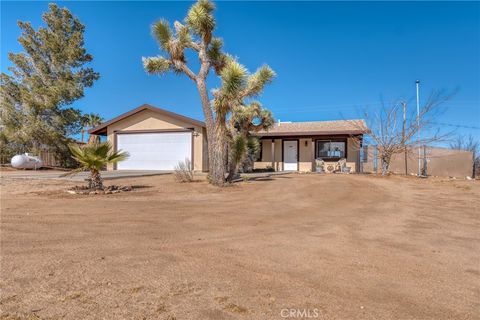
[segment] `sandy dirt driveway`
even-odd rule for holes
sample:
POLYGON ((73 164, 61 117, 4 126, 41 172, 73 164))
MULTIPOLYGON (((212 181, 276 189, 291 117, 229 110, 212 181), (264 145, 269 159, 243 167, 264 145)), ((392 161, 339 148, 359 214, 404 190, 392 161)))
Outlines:
POLYGON ((70 195, 62 191, 72 182, 1 180, 1 319, 346 319, 480 319, 480 183, 472 181, 417 180, 412 178, 335 175, 292 174, 261 181, 243 182, 221 190, 202 181, 188 184, 175 183, 172 176, 164 176, 117 180, 113 183, 137 185, 136 191, 121 194, 89 196, 70 195))

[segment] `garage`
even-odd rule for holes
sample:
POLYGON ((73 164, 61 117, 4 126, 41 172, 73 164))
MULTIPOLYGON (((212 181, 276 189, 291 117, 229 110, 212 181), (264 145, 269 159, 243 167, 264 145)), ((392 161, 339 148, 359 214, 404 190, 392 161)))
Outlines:
POLYGON ((187 158, 191 161, 192 157, 192 131, 173 132, 145 132, 139 133, 135 132, 119 133, 116 134, 116 142, 117 150, 122 150, 128 152, 130 156, 127 160, 117 163, 117 170, 173 170, 177 164, 187 158))
POLYGON ((116 149, 127 151, 130 155, 129 159, 120 162, 115 165, 111 164, 107 165, 107 170, 173 170, 177 164, 187 158, 191 160, 193 170, 197 172, 208 172, 208 144, 205 123, 176 113, 147 104, 144 104, 103 123, 88 132, 93 135, 104 136, 116 149))

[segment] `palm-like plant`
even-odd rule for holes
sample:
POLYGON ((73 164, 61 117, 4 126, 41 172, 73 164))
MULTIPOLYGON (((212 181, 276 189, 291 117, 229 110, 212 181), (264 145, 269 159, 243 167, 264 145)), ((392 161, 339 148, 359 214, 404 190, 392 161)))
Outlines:
POLYGON ((111 164, 126 160, 129 156, 127 152, 120 151, 114 151, 110 143, 106 142, 101 143, 97 142, 93 142, 83 146, 79 146, 78 144, 70 144, 69 148, 72 154, 73 158, 79 162, 80 167, 64 175, 71 175, 88 170, 90 171, 90 176, 88 185, 89 189, 98 190, 103 189, 103 181, 100 172, 107 164, 111 164))
MULTIPOLYGON (((93 113, 89 113, 91 114, 86 114, 82 116, 81 121, 82 130, 81 131, 81 140, 83 143, 84 139, 84 134, 87 130, 95 127, 99 125, 103 122, 104 119, 99 114, 93 113)), ((88 142, 98 142, 98 138, 99 137, 90 135, 88 142)))

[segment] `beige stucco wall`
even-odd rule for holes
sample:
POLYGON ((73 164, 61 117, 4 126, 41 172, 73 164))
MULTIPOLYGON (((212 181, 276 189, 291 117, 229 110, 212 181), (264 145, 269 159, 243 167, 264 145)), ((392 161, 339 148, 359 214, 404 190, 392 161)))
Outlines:
POLYGON ((352 172, 357 172, 357 167, 359 163, 360 159, 360 154, 359 150, 360 146, 358 140, 354 138, 347 138, 347 167, 351 167, 352 168, 352 172))
POLYGON ((299 171, 304 172, 311 172, 313 168, 314 152, 314 144, 311 138, 302 138, 304 139, 299 139, 299 171))
MULTIPOLYGON (((432 176, 455 177, 464 178, 472 175, 473 167, 473 156, 471 152, 460 150, 453 150, 444 148, 432 147, 427 147, 427 174, 432 176)), ((418 148, 412 149, 407 149, 407 173, 414 175, 418 173, 418 148)), ((399 174, 405 174, 405 157, 404 153, 394 154, 391 160, 390 167, 390 171, 399 174)), ((367 162, 362 163, 363 171, 369 173, 375 172, 374 163, 374 157, 379 154, 374 152, 374 146, 368 146, 367 162)), ((377 158, 377 173, 381 172, 381 161, 377 158)), ((421 155, 423 159, 423 148, 421 148, 421 155)), ((423 166, 423 161, 421 161, 421 169, 423 166)))
MULTIPOLYGON (((300 138, 298 146, 299 148, 299 171, 304 172, 310 172, 315 170, 314 164, 315 150, 315 139, 309 138, 300 138)), ((352 172, 356 172, 359 161, 359 149, 357 141, 353 138, 347 138, 347 166, 351 168, 352 172)), ((270 139, 262 140, 262 157, 261 161, 255 162, 254 167, 256 169, 264 169, 272 166, 271 152, 272 140, 270 139)), ((283 170, 282 153, 282 139, 275 139, 275 170, 279 171, 283 170)))
MULTIPOLYGON (((206 138, 205 129, 199 126, 196 126, 190 123, 181 121, 178 119, 154 112, 150 110, 144 110, 114 123, 107 127, 107 138, 114 146, 114 136, 116 131, 156 130, 169 129, 186 129, 193 128, 194 132, 193 153, 193 163, 195 171, 204 171, 208 170, 208 157, 204 155, 206 151, 206 138)), ((111 170, 115 168, 111 165, 106 169, 111 170)))
MULTIPOLYGON (((267 139, 265 140, 261 140, 262 144, 262 161, 254 162, 254 169, 264 169, 272 167, 272 139, 267 139)), ((274 139, 274 168, 276 171, 280 171, 283 169, 282 154, 282 139, 274 139)))

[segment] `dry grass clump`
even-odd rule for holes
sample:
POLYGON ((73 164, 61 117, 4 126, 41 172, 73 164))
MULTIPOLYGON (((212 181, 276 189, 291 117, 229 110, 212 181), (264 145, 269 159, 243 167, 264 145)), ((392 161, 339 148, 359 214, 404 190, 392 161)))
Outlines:
POLYGON ((186 158, 185 160, 178 163, 175 167, 174 171, 175 179, 179 182, 192 182, 193 180, 193 175, 194 177, 192 166, 190 159, 186 158))

